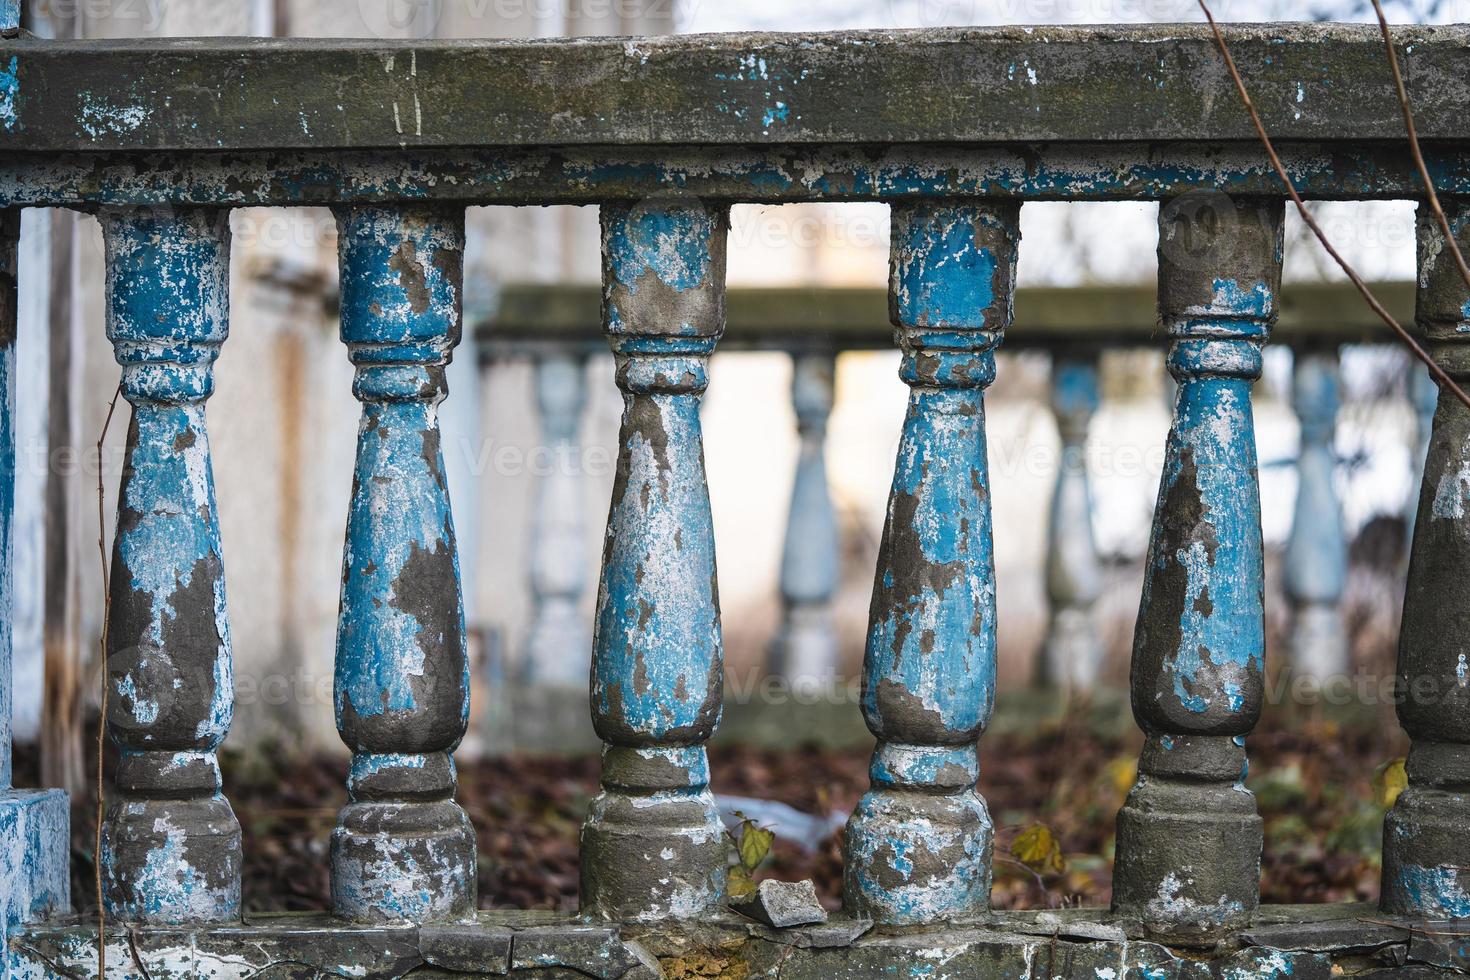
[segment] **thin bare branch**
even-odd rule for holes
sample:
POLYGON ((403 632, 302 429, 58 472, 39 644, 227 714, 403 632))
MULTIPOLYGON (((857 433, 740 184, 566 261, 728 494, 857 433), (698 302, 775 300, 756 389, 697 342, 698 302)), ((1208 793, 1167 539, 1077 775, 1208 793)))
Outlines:
POLYGON ((1303 221, 1311 230, 1323 248, 1347 276, 1373 311, 1398 337, 1417 359, 1423 362, 1438 384, 1452 393, 1469 409, 1470 397, 1433 359, 1409 332, 1388 311, 1376 297, 1363 279, 1332 245, 1296 190, 1264 126, 1231 55, 1226 41, 1205 0, 1196 0, 1211 28, 1216 45, 1271 163, 1303 221))
POLYGON ((1441 205, 1427 168, 1419 141, 1411 106, 1396 51, 1392 41, 1388 24, 1379 0, 1371 0, 1378 19, 1399 102, 1404 118, 1411 151, 1431 209, 1443 233, 1466 286, 1470 289, 1470 272, 1441 205))
POLYGON ((96 784, 97 798, 95 818, 94 855, 95 888, 98 910, 98 980, 105 980, 106 972, 105 906, 103 899, 102 844, 103 822, 105 810, 104 759, 108 697, 108 676, 106 666, 110 604, 108 561, 105 540, 105 494, 102 464, 104 445, 121 390, 120 383, 109 401, 107 413, 97 443, 97 493, 99 528, 98 546, 101 565, 104 616, 102 624, 100 644, 101 684, 98 735, 96 754, 96 784))

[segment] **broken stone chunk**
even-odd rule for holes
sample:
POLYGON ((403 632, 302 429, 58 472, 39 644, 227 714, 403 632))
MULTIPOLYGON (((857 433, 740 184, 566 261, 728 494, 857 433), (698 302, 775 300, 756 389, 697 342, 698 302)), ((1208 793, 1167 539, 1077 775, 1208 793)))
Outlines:
POLYGON ((767 879, 760 883, 754 893, 745 898, 732 900, 729 906, 735 911, 749 918, 775 928, 784 928, 826 922, 827 913, 818 900, 813 883, 810 879, 792 882, 767 879))

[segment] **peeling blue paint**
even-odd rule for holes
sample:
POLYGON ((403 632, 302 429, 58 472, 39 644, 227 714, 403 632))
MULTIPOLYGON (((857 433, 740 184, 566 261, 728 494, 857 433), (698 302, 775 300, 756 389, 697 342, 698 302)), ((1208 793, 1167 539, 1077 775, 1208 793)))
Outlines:
POLYGON ((604 240, 608 266, 629 291, 637 293, 640 281, 651 273, 661 282, 681 292, 693 289, 704 283, 709 273, 709 252, 699 233, 708 223, 703 209, 686 207, 668 208, 652 207, 638 210, 626 220, 610 225, 604 240))
MULTIPOLYGON (((0 123, 7 132, 13 131, 17 123, 16 102, 19 92, 18 56, 11 56, 4 68, 0 70, 0 123)), ((13 4, 19 0, 8 0, 13 4)))
MULTIPOLYGON (((1262 550, 1249 377, 1215 375, 1210 358, 1241 359, 1259 366, 1259 351, 1252 340, 1209 340, 1213 353, 1181 341, 1171 357, 1180 384, 1174 426, 1167 448, 1158 506, 1178 505, 1173 501, 1198 501, 1200 523, 1171 551, 1151 550, 1149 563, 1154 572, 1145 582, 1144 605, 1151 603, 1153 578, 1180 569, 1185 580, 1177 643, 1165 659, 1164 671, 1178 703, 1190 712, 1204 713, 1217 703, 1229 714, 1239 710, 1244 700, 1240 689, 1263 669, 1264 645, 1262 550)), ((1262 303, 1252 294, 1244 294, 1244 316, 1262 303)))

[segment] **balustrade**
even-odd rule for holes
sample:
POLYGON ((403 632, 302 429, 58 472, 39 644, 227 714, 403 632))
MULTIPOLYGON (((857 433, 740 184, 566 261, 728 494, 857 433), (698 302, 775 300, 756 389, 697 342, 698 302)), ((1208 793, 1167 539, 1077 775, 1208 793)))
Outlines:
MULTIPOLYGON (((112 559, 106 659, 107 724, 120 752, 99 855, 113 948, 154 979, 205 969, 265 973, 285 962, 328 975, 569 970, 606 979, 730 971, 888 976, 920 966, 955 976, 1048 972, 1320 976, 1423 959, 1424 919, 1470 919, 1470 707, 1459 574, 1470 560, 1465 450, 1470 412, 1441 395, 1428 440, 1398 661, 1409 784, 1385 819, 1382 909, 1398 921, 1367 921, 1350 908, 1256 916, 1263 826, 1245 782, 1247 738, 1263 710, 1263 549, 1250 390, 1281 306, 1282 199, 1245 121, 1217 110, 1229 83, 1203 30, 1173 26, 1125 32, 1059 29, 788 40, 776 36, 458 45, 0 42, 0 252, 0 613, 10 604, 17 208, 53 205, 97 210, 107 243, 107 325, 131 410, 112 559), (737 925, 723 913, 728 855, 705 747, 721 717, 723 641, 699 405, 726 321, 725 240, 732 202, 885 200, 892 212, 889 315, 908 395, 870 602, 860 710, 876 740, 868 787, 846 825, 843 916, 798 934, 737 925), (589 675, 591 715, 603 748, 600 786, 582 829, 580 917, 478 911, 476 830, 457 801, 453 753, 467 728, 470 677, 458 560, 436 412, 460 329, 465 206, 589 202, 601 207, 602 323, 624 404, 595 614, 579 622, 577 483, 554 466, 533 519, 531 681, 565 684, 589 675), (995 702, 997 609, 984 398, 1012 323, 1021 203, 1054 198, 1160 200, 1158 295, 1134 289, 1117 333, 1100 306, 1019 333, 1054 356, 1053 408, 1063 444, 1048 549, 1047 679, 1076 690, 1094 683, 1101 653, 1089 610, 1101 590, 1084 453, 1102 346, 1150 342, 1155 298, 1177 387, 1133 642, 1132 709, 1145 738, 1135 784, 1118 814, 1112 912, 990 913, 993 823, 979 791, 979 745, 995 702), (361 414, 344 547, 334 695, 338 731, 351 754, 346 803, 329 843, 333 917, 242 922, 241 829, 223 793, 216 754, 232 720, 231 659, 222 552, 204 407, 228 324, 229 207, 326 203, 337 212, 342 326, 361 414), (1195 70, 1160 81, 1137 68, 1165 55, 1195 70), (525 86, 553 63, 566 81, 525 86), (946 79, 943 112, 932 111, 934 78, 946 79)), ((1228 29, 1297 183, 1307 195, 1417 195, 1387 84, 1361 70, 1371 28, 1228 29)), ((822 336, 770 328, 791 353, 800 448, 780 583, 785 612, 772 666, 803 685, 832 673, 839 536, 822 454, 836 356, 859 332, 826 325, 822 336)), ((1285 576, 1296 611, 1296 670, 1321 675, 1342 669, 1343 518, 1332 486, 1336 327, 1300 333, 1294 403, 1302 423, 1301 493, 1285 576)), ((21 975, 84 974, 94 925, 32 921, 66 904, 64 798, 9 790, 8 619, 0 620, 0 827, 24 843, 0 856, 7 966, 21 975)), ((1470 247, 1470 172, 1453 162, 1464 149, 1470 30, 1401 31, 1414 78, 1434 81, 1420 116, 1457 237, 1470 247)), ((1469 295, 1433 222, 1421 216, 1418 322, 1442 368, 1466 380, 1469 295)), ((560 456, 575 448, 585 349, 571 335, 541 339, 536 370, 542 433, 560 456)), ((1309 302, 1296 321, 1338 318, 1309 302)))
POLYGON ((796 690, 817 690, 838 680, 838 646, 831 605, 839 582, 840 547, 837 517, 828 486, 825 456, 827 422, 833 403, 835 357, 827 353, 793 354, 792 398, 800 444, 780 568, 780 587, 783 603, 783 623, 772 645, 770 673, 787 679, 796 690))

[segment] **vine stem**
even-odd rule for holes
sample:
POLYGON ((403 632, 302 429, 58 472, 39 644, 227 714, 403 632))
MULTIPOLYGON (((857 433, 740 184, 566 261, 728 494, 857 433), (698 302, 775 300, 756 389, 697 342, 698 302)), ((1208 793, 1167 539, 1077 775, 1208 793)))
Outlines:
MULTIPOLYGON (((1448 390, 1469 409, 1470 397, 1433 359, 1417 341, 1380 302, 1362 278, 1332 245, 1296 190, 1268 134, 1231 55, 1223 34, 1205 0, 1196 0, 1208 22, 1218 49, 1271 163, 1302 219, 1327 253, 1343 271, 1375 314, 1392 330, 1415 357, 1422 361, 1441 388, 1448 390)), ((1417 154, 1417 141, 1410 125, 1410 140, 1417 154)), ((1458 258, 1459 253, 1451 236, 1447 237, 1458 258)), ((1431 199, 1438 205, 1431 187, 1431 199)), ((1470 286, 1470 274, 1466 283, 1470 286)))
POLYGON ((96 444, 97 454, 97 490, 99 533, 97 541, 100 559, 104 617, 102 622, 100 642, 101 685, 96 760, 96 784, 97 798, 95 818, 94 857, 95 888, 98 911, 98 940, 97 944, 98 980, 106 980, 106 942, 105 935, 106 915, 103 897, 102 840, 105 807, 104 764, 108 694, 107 654, 110 605, 109 573, 105 540, 105 494, 102 465, 104 446, 121 390, 120 382, 112 394, 104 422, 96 444))

